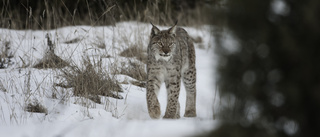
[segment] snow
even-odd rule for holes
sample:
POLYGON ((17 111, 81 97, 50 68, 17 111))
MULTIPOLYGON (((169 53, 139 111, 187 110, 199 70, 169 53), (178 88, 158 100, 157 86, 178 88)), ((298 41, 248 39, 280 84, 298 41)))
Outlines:
MULTIPOLYGON (((121 67, 121 63, 128 63, 128 58, 120 57, 119 53, 130 46, 137 45, 142 46, 145 51, 149 40, 150 31, 152 26, 148 24, 136 22, 122 22, 112 26, 97 27, 83 26, 66 27, 47 31, 34 31, 28 30, 24 31, 16 30, 0 29, 0 46, 3 50, 3 43, 10 41, 10 47, 9 52, 14 55, 11 65, 5 69, 0 69, 0 132, 1 136, 20 137, 47 136, 45 137, 58 136, 75 136, 79 137, 98 136, 112 136, 119 137, 134 136, 145 137, 152 136, 156 137, 171 136, 175 137, 196 135, 207 132, 216 127, 218 121, 213 117, 218 113, 219 95, 215 83, 215 73, 216 58, 214 52, 213 36, 211 35, 209 26, 203 26, 195 28, 189 27, 184 27, 192 37, 202 37, 202 43, 196 43, 197 89, 197 117, 193 118, 187 118, 183 117, 177 120, 160 119, 156 120, 150 118, 148 114, 145 97, 146 91, 144 88, 138 87, 131 84, 121 84, 125 93, 119 93, 125 98, 120 100, 107 97, 101 97, 103 104, 96 104, 84 98, 73 96, 70 89, 65 89, 53 86, 54 84, 62 80, 58 77, 61 72, 57 69, 36 69, 30 67, 38 63, 43 57, 48 49, 46 36, 47 32, 55 45, 55 54, 64 60, 74 65, 83 66, 82 58, 88 57, 92 59, 102 59, 102 64, 106 71, 110 73, 109 66, 114 66, 121 67), (36 101, 43 105, 48 110, 47 114, 26 112, 24 109, 28 102, 32 102, 36 101), (78 42, 66 44, 66 41, 74 40, 78 38, 78 42), (95 46, 104 43, 106 48, 102 49, 95 46), (108 55, 113 58, 105 58, 108 55), (25 64, 29 67, 23 67, 25 64), (56 96, 54 99, 53 92, 56 96)), ((164 116, 166 104, 166 92, 163 84, 159 94, 159 99, 161 106, 161 116, 164 116)), ((186 95, 184 87, 182 86, 180 95, 181 113, 181 117, 184 115, 186 95)), ((116 78, 120 81, 133 79, 124 75, 116 75, 116 78)), ((159 26, 161 30, 170 26, 159 26)))

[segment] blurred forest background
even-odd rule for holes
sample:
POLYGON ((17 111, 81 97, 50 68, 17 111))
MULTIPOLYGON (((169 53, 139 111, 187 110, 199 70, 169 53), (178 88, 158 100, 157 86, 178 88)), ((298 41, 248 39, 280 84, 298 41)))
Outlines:
POLYGON ((219 28, 227 30, 229 34, 235 38, 234 49, 231 51, 226 48, 223 43, 224 39, 220 32, 215 32, 217 37, 217 53, 219 56, 219 65, 218 69, 219 73, 218 82, 219 89, 225 102, 224 109, 221 114, 220 119, 224 119, 224 121, 217 130, 213 131, 209 136, 224 137, 320 137, 320 60, 320 0, 315 0, 226 0, 225 7, 220 10, 221 15, 215 19, 221 21, 219 28))
POLYGON ((162 25, 171 25, 179 19, 179 25, 190 26, 209 24, 213 25, 213 37, 215 35, 216 49, 219 61, 217 83, 222 101, 220 107, 223 109, 217 119, 222 120, 221 124, 214 130, 204 136, 228 137, 320 137, 320 49, 320 0, 314 0, 205 0, 96 0, 3 0, 0 4, 0 27, 15 29, 53 29, 64 26, 85 25, 99 26, 104 25, 112 25, 120 21, 131 21, 152 22, 162 25), (224 44, 225 38, 225 32, 235 38, 234 50, 230 51, 224 44))

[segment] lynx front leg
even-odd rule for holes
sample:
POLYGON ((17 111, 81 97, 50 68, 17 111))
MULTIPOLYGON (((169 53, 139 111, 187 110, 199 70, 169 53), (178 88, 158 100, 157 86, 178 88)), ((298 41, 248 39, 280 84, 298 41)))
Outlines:
POLYGON ((196 72, 195 68, 191 68, 187 70, 186 70, 183 75, 183 82, 185 86, 187 98, 186 96, 186 107, 184 117, 196 117, 196 72))
POLYGON ((180 76, 174 75, 170 77, 169 80, 166 81, 167 95, 168 93, 167 100, 167 105, 165 115, 163 118, 167 118, 176 119, 180 118, 180 106, 179 102, 180 84, 180 76))
POLYGON ((146 95, 147 99, 147 105, 149 114, 151 118, 155 119, 159 119, 160 117, 161 112, 160 108, 160 104, 157 97, 157 93, 158 93, 160 88, 161 82, 157 77, 152 77, 149 79, 148 77, 147 86, 147 91, 146 95))
POLYGON ((175 118, 178 119, 180 118, 180 104, 178 99, 177 104, 177 109, 176 113, 175 118))

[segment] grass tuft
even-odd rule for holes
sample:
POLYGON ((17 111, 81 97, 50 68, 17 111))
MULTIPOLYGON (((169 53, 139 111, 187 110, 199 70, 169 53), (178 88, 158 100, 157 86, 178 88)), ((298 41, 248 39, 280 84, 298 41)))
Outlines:
POLYGON ((145 88, 146 84, 147 74, 145 70, 145 64, 135 61, 136 62, 129 60, 129 63, 125 65, 124 63, 120 69, 119 67, 119 74, 127 75, 128 76, 134 79, 136 80, 130 80, 130 83, 137 86, 145 88))
POLYGON ((119 54, 120 56, 130 58, 135 58, 140 61, 146 64, 147 62, 147 55, 146 51, 142 49, 143 48, 135 45, 133 46, 132 46, 126 49, 119 54))
POLYGON ((12 53, 8 50, 10 50, 10 41, 4 41, 3 44, 0 45, 1 50, 0 51, 0 69, 6 68, 10 66, 12 63, 11 59, 14 57, 12 53))
POLYGON ((49 54, 45 56, 40 62, 33 66, 35 68, 41 69, 50 68, 65 68, 63 67, 68 66, 68 63, 61 59, 61 58, 54 54, 49 54))
POLYGON ((79 38, 73 38, 75 39, 68 40, 63 43, 67 44, 72 44, 80 42, 82 40, 79 38))
POLYGON ((0 91, 7 92, 7 89, 6 89, 0 79, 0 91))
POLYGON ((25 111, 35 113, 43 113, 47 114, 48 112, 47 108, 46 108, 37 101, 33 101, 35 102, 30 103, 29 102, 25 108, 25 111))
POLYGON ((49 35, 47 33, 46 37, 47 39, 47 43, 48 49, 44 57, 40 62, 33 66, 35 68, 41 69, 50 68, 63 68, 69 65, 69 64, 56 55, 55 56, 54 50, 55 46, 51 40, 49 35))
POLYGON ((101 103, 99 95, 104 96, 106 96, 118 99, 123 99, 123 97, 117 93, 119 92, 123 92, 122 88, 121 87, 116 79, 112 79, 107 73, 103 72, 101 67, 99 67, 101 63, 101 60, 97 63, 93 63, 88 59, 84 59, 84 69, 74 66, 69 69, 62 69, 62 77, 66 80, 66 84, 60 83, 54 85, 59 86, 65 88, 73 88, 73 94, 76 96, 85 97, 97 103, 101 103))
POLYGON ((137 62, 134 62, 129 60, 129 64, 125 66, 124 64, 123 67, 120 68, 120 74, 126 75, 131 77, 137 80, 142 81, 146 81, 147 77, 147 74, 145 70, 145 65, 141 63, 137 62))

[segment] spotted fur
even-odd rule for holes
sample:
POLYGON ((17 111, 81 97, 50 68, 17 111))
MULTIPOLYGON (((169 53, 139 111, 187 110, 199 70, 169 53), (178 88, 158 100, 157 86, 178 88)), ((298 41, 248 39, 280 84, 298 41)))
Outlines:
POLYGON ((160 118, 161 111, 159 102, 157 96, 162 83, 164 82, 167 90, 167 105, 165 114, 163 118, 177 119, 180 118, 180 109, 179 98, 181 81, 182 80, 186 89, 187 96, 186 99, 186 107, 184 117, 196 117, 196 78, 195 55, 195 51, 193 43, 187 32, 182 28, 178 27, 175 25, 167 30, 160 31, 157 27, 152 24, 152 28, 151 32, 150 41, 148 47, 147 75, 147 92, 146 96, 147 100, 148 111, 151 118, 156 119, 160 118))

